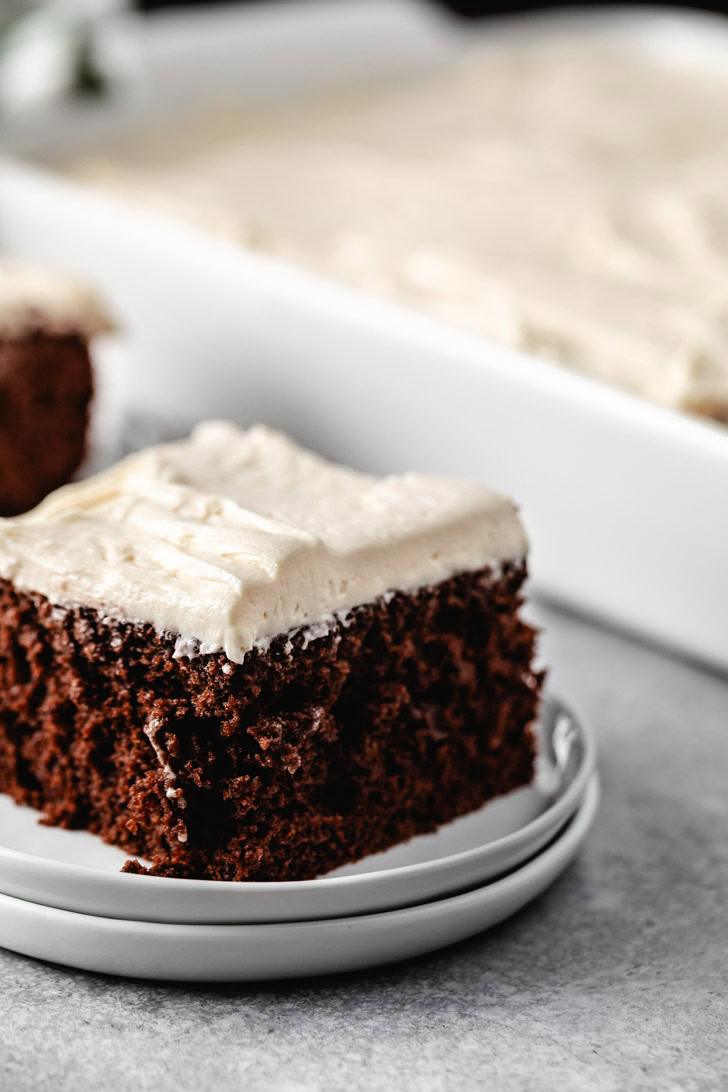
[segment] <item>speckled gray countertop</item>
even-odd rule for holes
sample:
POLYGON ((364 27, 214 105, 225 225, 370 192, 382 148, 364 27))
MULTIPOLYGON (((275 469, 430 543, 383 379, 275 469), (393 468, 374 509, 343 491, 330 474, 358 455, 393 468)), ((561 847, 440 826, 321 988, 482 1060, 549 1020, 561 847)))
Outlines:
POLYGON ((728 680, 562 614, 542 608, 545 656, 553 666, 552 683, 597 727, 604 797, 597 823, 577 861, 548 893, 509 922, 473 940, 411 963, 359 975, 262 987, 187 988, 113 979, 63 969, 0 951, 0 1087, 1 1091, 218 1090, 440 1089, 547 1090, 590 1092, 728 1089, 728 680))

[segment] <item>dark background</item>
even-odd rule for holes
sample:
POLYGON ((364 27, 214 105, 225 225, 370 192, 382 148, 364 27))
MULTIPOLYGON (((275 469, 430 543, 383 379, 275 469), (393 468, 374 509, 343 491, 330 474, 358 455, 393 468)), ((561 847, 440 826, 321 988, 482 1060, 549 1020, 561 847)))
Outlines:
MULTIPOLYGON (((541 10, 552 7, 566 7, 583 8, 592 6, 588 3, 574 4, 549 2, 548 0, 495 0, 429 0, 467 17, 475 17, 484 15, 533 10, 541 10)), ((137 7, 148 10, 166 7, 203 6, 209 2, 220 2, 220 0, 135 0, 137 7)), ((669 6, 717 11, 725 13, 728 6, 728 0, 720 0, 667 5, 659 0, 655 0, 655 6, 669 6)), ((247 0, 225 0, 229 3, 243 3, 247 0)), ((650 0, 641 0, 641 5, 646 3, 649 7, 650 0)), ((607 6, 600 2, 599 6, 607 6)))
MULTIPOLYGON (((549 2, 545 0, 530 2, 526 0, 512 0, 512 2, 488 2, 488 0, 441 0, 441 5, 449 8, 459 13, 470 17, 488 14, 544 9, 554 7, 586 8, 592 5, 588 3, 574 4, 549 2)), ((706 2, 675 4, 666 4, 656 0, 654 4, 650 5, 650 0, 646 0, 648 6, 695 8, 706 10, 725 12, 728 5, 728 0, 722 3, 718 0, 714 3, 706 2)), ((608 6, 610 5, 601 3, 597 6, 608 6)), ((645 0, 641 1, 639 6, 643 6, 645 0)))

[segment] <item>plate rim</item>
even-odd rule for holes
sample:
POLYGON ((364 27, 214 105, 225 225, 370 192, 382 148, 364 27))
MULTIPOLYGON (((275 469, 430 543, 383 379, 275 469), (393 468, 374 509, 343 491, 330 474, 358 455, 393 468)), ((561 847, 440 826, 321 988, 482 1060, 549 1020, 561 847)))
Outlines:
POLYGON ((0 904, 24 904, 49 922, 79 919, 111 934, 129 931, 183 940, 200 939, 202 930, 208 939, 246 936, 251 939, 280 936, 284 931, 292 930, 308 934, 329 932, 337 928, 356 929, 367 925, 384 925, 424 919, 448 909, 461 908, 489 892, 494 896, 510 890, 547 868, 555 854, 567 852, 564 868, 574 856, 567 856, 578 849, 591 829, 601 801, 601 783, 598 771, 594 770, 589 779, 584 798, 567 822, 543 850, 503 876, 452 895, 427 900, 416 905, 365 914, 313 920, 226 924, 212 923, 169 923, 87 914, 46 905, 0 893, 0 904))

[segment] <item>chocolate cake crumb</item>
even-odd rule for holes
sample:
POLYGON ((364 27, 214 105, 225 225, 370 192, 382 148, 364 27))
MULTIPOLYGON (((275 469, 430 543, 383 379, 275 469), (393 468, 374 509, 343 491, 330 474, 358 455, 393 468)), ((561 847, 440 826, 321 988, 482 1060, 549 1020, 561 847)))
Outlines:
MULTIPOLYGON (((501 570, 470 571, 412 593, 399 591, 354 609, 313 639, 305 628, 282 634, 234 664, 222 653, 175 658, 176 634, 159 634, 151 625, 112 620, 86 607, 58 608, 42 596, 0 581, 0 791, 43 811, 45 823, 91 830, 131 854, 149 859, 153 875, 233 880, 296 880, 315 876, 425 832, 532 780, 535 744, 532 730, 542 678, 531 669, 535 632, 518 616, 525 565, 505 563, 501 570)), ((75 339, 68 339, 69 358, 82 355, 75 339)), ((130 861, 125 871, 147 872, 138 861, 130 861)))
POLYGON ((86 450, 88 415, 93 386, 91 364, 86 340, 79 334, 48 334, 39 328, 8 336, 0 336, 0 515, 7 516, 24 512, 39 503, 49 492, 68 481, 80 464, 86 450))

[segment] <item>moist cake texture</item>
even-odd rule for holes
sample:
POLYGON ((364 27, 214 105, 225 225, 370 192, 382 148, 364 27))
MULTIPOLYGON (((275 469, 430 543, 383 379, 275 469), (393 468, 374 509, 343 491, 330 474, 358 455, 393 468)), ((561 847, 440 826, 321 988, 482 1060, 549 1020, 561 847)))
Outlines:
POLYGON ((437 825, 531 780, 534 754, 533 724, 541 679, 532 669, 534 633, 518 615, 525 572, 525 537, 511 502, 477 485, 417 474, 379 479, 331 465, 264 427, 244 431, 217 422, 198 429, 189 440, 142 452, 87 483, 67 486, 26 516, 0 522, 0 789, 43 810, 48 822, 89 829, 153 863, 156 874, 227 879, 292 879, 314 876, 437 825))
POLYGON ((30 509, 51 491, 67 481, 78 467, 86 450, 89 403, 94 389, 88 345, 89 338, 109 328, 108 320, 93 294, 75 282, 5 260, 0 263, 0 515, 13 515, 30 509))

